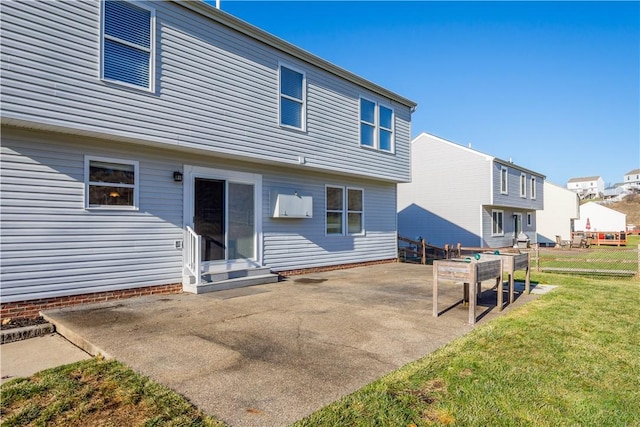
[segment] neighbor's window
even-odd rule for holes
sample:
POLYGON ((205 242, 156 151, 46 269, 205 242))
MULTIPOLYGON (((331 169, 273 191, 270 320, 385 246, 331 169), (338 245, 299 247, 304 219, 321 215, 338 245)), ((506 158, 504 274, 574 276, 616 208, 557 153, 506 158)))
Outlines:
POLYGON ((532 222, 532 213, 527 213, 527 226, 530 227, 531 227, 533 223, 532 222))
POLYGON ((154 22, 155 10, 120 0, 109 0, 103 2, 102 62, 101 75, 102 79, 126 84, 126 85, 153 91, 154 81, 154 22))
POLYGON ((364 230, 363 190, 354 188, 344 187, 326 186, 326 231, 327 235, 339 235, 350 234, 348 235, 362 234, 364 230))
POLYGON ((91 157, 85 157, 85 208, 137 208, 138 204, 138 162, 125 160, 91 157))
POLYGON ((394 152, 394 145, 393 110, 390 108, 364 98, 360 98, 360 144, 363 146, 377 149, 381 151, 394 152))
POLYGON ((505 167, 501 167, 500 172, 500 192, 503 194, 508 194, 508 169, 505 167))
POLYGON ((504 212, 500 210, 492 210, 492 235, 496 236, 500 236, 504 235, 503 222, 504 216, 504 212))
POLYGON ((530 197, 531 199, 535 199, 536 197, 536 181, 535 177, 531 177, 530 182, 530 197))
POLYGON ((522 197, 526 197, 526 186, 527 182, 526 178, 526 174, 522 173, 520 177, 520 196, 522 197))
POLYGON ((305 74, 280 64, 280 124, 284 126, 292 127, 297 129, 304 130, 305 126, 305 98, 306 94, 305 85, 305 74))

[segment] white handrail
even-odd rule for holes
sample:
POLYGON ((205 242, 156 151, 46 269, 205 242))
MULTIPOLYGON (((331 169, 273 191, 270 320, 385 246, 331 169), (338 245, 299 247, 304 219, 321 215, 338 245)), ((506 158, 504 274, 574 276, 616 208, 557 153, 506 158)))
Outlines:
POLYGON ((184 263, 186 268, 195 278, 195 285, 199 285, 201 280, 201 236, 196 233, 190 226, 186 226, 185 239, 185 248, 184 263))

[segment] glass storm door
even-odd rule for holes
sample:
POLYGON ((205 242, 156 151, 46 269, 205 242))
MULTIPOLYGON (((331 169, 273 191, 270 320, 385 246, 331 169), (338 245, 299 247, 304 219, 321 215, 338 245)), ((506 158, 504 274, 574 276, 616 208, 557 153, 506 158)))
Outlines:
POLYGON ((194 231, 201 236, 202 244, 202 261, 214 261, 226 259, 225 228, 225 181, 200 178, 195 178, 194 217, 194 231))
POLYGON ((224 180, 195 177, 194 182, 194 231, 202 237, 202 262, 250 259, 255 259, 256 255, 255 196, 255 189, 253 184, 238 183, 224 180))

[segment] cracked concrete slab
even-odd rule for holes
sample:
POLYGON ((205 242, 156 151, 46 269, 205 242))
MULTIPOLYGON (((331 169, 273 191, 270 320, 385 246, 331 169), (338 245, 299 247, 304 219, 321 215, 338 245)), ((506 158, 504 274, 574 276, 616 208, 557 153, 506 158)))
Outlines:
MULTIPOLYGON (((461 295, 461 286, 442 286, 439 298, 441 306, 454 305, 437 319, 431 316, 432 270, 430 266, 393 263, 293 277, 283 282, 200 295, 185 294, 143 297, 45 312, 45 317, 56 326, 57 330, 90 352, 109 355, 182 394, 203 410, 234 426, 276 426, 287 425, 356 390, 379 377, 444 345, 473 329, 467 322, 467 308, 456 304, 461 295)), ((478 308, 480 324, 500 314, 495 308, 495 290, 486 290, 478 308)), ((514 307, 536 297, 519 293, 514 307)))

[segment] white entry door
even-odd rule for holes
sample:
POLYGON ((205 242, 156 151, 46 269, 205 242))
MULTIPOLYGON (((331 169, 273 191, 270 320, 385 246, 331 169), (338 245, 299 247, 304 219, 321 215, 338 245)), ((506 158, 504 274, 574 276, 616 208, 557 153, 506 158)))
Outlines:
POLYGON ((191 166, 186 166, 184 175, 185 225, 190 225, 201 238, 201 260, 205 271, 213 272, 261 266, 261 175, 216 169, 191 166))

